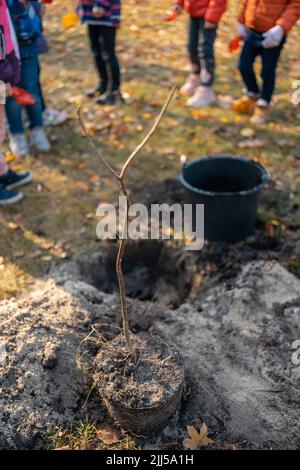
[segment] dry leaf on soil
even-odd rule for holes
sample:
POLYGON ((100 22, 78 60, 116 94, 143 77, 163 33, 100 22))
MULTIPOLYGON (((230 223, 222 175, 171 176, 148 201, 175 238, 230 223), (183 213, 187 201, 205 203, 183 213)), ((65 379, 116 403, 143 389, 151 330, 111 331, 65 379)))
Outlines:
POLYGON ((97 437, 105 444, 107 445, 111 445, 118 442, 119 441, 121 436, 121 432, 119 429, 115 428, 101 428, 103 429, 98 429, 96 433, 97 437))
POLYGON ((190 437, 191 438, 188 438, 184 439, 183 444, 184 448, 187 449, 193 450, 197 450, 201 448, 214 443, 212 439, 207 436, 208 432, 208 431, 207 427, 205 423, 203 423, 200 429, 199 433, 194 426, 187 426, 187 431, 190 437))
POLYGON ((241 128, 240 135, 244 137, 251 138, 255 136, 255 132, 254 129, 247 127, 242 129, 241 128))

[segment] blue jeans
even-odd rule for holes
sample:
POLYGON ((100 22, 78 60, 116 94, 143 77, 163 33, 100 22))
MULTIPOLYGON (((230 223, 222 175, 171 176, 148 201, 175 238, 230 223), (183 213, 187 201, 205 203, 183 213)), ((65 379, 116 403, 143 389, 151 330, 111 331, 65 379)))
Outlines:
POLYGON ((260 97, 270 104, 275 87, 276 67, 286 38, 284 37, 281 43, 276 47, 265 49, 261 44, 262 40, 264 39, 262 35, 249 30, 246 37, 239 61, 239 69, 248 92, 252 94, 260 94, 260 97), (263 81, 262 89, 259 88, 253 66, 255 59, 260 55, 262 62, 262 66, 261 77, 263 81))
POLYGON ((209 72, 210 76, 209 80, 201 84, 204 86, 210 86, 213 84, 215 73, 215 62, 214 45, 217 33, 217 28, 209 29, 204 27, 205 22, 204 18, 195 18, 191 17, 189 23, 189 34, 188 49, 190 58, 192 65, 193 73, 200 74, 203 67, 209 72))
MULTIPOLYGON (((25 89, 32 94, 36 101, 37 102, 33 105, 26 106, 26 110, 31 130, 32 128, 43 126, 42 111, 41 101, 39 89, 39 75, 38 52, 37 46, 35 42, 31 43, 20 43, 21 67, 21 80, 18 84, 19 87, 25 89)), ((9 127, 11 134, 24 133, 24 128, 22 116, 22 106, 20 106, 12 96, 6 101, 6 114, 9 127)))

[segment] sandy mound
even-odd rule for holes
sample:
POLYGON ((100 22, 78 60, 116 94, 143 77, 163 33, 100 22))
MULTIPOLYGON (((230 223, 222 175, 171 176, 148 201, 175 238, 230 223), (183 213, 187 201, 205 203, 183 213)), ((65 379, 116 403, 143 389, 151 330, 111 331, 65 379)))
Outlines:
MULTIPOLYGON (((189 394, 182 407, 176 428, 170 426, 159 437, 142 445, 162 447, 163 442, 181 440, 186 424, 199 425, 203 419, 217 442, 241 442, 246 440, 249 446, 284 448, 300 447, 299 427, 300 367, 292 364, 292 343, 300 338, 300 281, 276 262, 252 262, 247 264, 236 278, 223 281, 198 294, 193 304, 186 303, 173 310, 163 309, 152 302, 130 301, 131 323, 135 331, 148 330, 151 324, 154 331, 175 344, 183 357, 187 373, 189 394)), ((80 342, 89 333, 91 324, 98 323, 119 324, 118 296, 104 293, 82 281, 77 264, 71 262, 54 272, 52 279, 40 283, 30 295, 0 303, 0 435, 0 448, 37 448, 43 446, 44 437, 58 425, 66 426, 86 413, 82 407, 88 392, 89 386, 76 364, 76 350, 80 342)), ((96 401, 89 416, 93 421, 102 414, 100 400, 96 401)))

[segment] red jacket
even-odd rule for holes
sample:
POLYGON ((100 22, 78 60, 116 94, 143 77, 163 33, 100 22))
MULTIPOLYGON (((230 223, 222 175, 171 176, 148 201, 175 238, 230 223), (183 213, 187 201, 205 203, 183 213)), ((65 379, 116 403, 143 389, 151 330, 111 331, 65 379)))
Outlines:
POLYGON ((243 7, 239 17, 239 22, 243 23, 248 28, 260 32, 264 32, 276 25, 281 25, 287 34, 300 17, 300 0, 244 0, 243 7))
POLYGON ((183 7, 189 13, 191 17, 198 18, 204 18, 205 20, 216 24, 220 21, 221 17, 226 9, 227 4, 227 0, 174 0, 174 3, 183 7))

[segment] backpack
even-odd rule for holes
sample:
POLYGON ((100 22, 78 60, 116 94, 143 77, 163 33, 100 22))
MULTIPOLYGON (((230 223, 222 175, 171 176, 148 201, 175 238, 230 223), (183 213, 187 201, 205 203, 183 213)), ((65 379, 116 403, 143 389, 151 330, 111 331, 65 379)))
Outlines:
POLYGON ((25 41, 37 38, 41 34, 42 30, 42 26, 40 18, 37 14, 34 8, 29 1, 27 6, 17 0, 8 0, 8 4, 10 12, 12 17, 18 40, 25 41))

